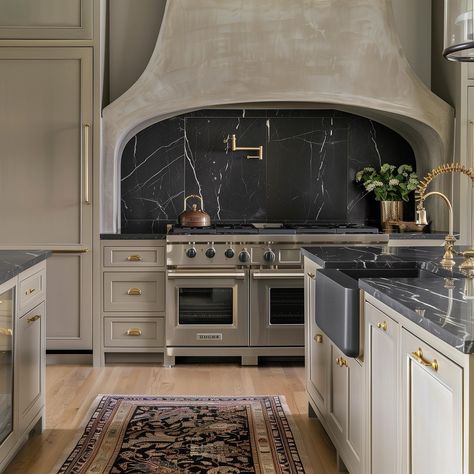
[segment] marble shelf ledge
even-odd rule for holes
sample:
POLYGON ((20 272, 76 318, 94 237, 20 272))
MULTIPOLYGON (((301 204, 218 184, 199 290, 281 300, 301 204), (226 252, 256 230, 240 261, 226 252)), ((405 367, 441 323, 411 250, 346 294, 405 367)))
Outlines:
POLYGON ((51 252, 46 250, 35 250, 31 251, 15 250, 0 250, 0 284, 2 284, 13 278, 20 273, 48 258, 51 252))

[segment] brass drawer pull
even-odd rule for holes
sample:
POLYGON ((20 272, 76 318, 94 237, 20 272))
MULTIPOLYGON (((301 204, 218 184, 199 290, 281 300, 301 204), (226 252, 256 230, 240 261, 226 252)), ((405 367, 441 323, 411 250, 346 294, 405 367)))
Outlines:
POLYGON ((377 328, 378 328, 384 331, 387 331, 387 322, 385 321, 381 322, 378 322, 377 324, 377 328))
POLYGON ((139 328, 129 328, 126 333, 128 337, 129 336, 141 336, 142 334, 142 330, 139 328))
POLYGON ((25 290, 25 295, 30 295, 36 291, 36 288, 29 288, 26 292, 25 290))
POLYGON ((30 323, 34 322, 40 319, 42 317, 39 315, 34 315, 34 316, 27 318, 27 322, 30 323))
POLYGON ((428 360, 424 358, 423 353, 421 348, 418 349, 418 350, 412 353, 412 356, 422 365, 427 367, 431 367, 434 371, 436 371, 440 368, 436 359, 431 360, 433 361, 428 361, 428 360))
POLYGON ((336 364, 340 367, 347 367, 347 360, 342 357, 338 357, 337 359, 336 357, 336 364))
POLYGON ((10 328, 6 328, 0 327, 0 335, 5 336, 13 336, 13 330, 10 328))
POLYGON ((138 262, 143 260, 143 258, 139 255, 129 255, 127 258, 128 261, 133 262, 138 262))
POLYGON ((309 277, 312 279, 316 278, 315 277, 315 274, 313 273, 308 272, 307 275, 309 277))
POLYGON ((315 342, 318 343, 323 343, 323 338, 322 334, 316 334, 314 337, 315 342))
POLYGON ((127 292, 128 295, 133 296, 138 296, 142 295, 142 290, 139 288, 129 288, 127 292))

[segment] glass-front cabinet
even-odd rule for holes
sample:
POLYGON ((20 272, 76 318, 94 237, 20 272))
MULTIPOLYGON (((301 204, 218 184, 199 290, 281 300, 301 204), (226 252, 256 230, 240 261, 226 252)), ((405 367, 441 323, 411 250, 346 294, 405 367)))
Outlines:
POLYGON ((13 393, 14 351, 14 289, 10 289, 0 294, 0 446, 13 430, 13 393))

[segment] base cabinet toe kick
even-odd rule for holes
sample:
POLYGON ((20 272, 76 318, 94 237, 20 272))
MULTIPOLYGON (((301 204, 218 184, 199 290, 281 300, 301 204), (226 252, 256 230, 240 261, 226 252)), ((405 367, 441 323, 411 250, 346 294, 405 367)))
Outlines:
POLYGON ((374 297, 361 291, 361 318, 360 327, 361 349, 359 357, 348 357, 338 347, 317 325, 315 314, 315 301, 318 265, 305 257, 305 375, 310 414, 318 418, 336 448, 338 456, 350 474, 474 474, 474 421, 471 414, 474 402, 473 355, 463 353, 422 328, 374 297))

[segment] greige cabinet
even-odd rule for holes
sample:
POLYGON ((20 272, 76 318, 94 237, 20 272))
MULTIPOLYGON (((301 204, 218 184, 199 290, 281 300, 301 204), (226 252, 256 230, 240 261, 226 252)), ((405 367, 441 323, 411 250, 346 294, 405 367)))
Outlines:
POLYGON ((42 289, 46 290, 46 262, 44 261, 26 270, 0 286, 0 346, 0 382, 0 472, 3 472, 9 462, 24 444, 32 430, 42 431, 43 425, 45 394, 44 386, 45 372, 45 352, 46 348, 45 331, 46 304, 45 299, 46 291, 37 291, 35 282, 42 281, 42 289), (2 341, 5 336, 8 340, 8 348, 2 341))
POLYGON ((367 472, 371 474, 395 474, 400 473, 400 429, 399 388, 400 384, 399 371, 399 324, 372 305, 365 303, 365 355, 367 367, 368 425, 369 452, 367 457, 368 465, 367 472))
POLYGON ((463 369, 445 356, 403 328, 401 338, 402 360, 402 390, 403 398, 402 413, 403 427, 402 452, 403 472, 409 474, 429 473, 434 474, 460 474, 464 472, 463 467, 463 369))
POLYGON ((91 39, 93 32, 93 0, 0 0, 0 39, 91 39))
POLYGON ((364 365, 362 360, 346 357, 318 327, 315 320, 315 287, 317 280, 317 265, 305 257, 304 262, 305 286, 305 357, 306 387, 311 407, 315 411, 334 444, 341 459, 352 474, 365 474, 364 468, 365 456, 365 414, 364 365))
MULTIPOLYGON (((141 353, 142 358, 154 360, 154 353, 165 353, 166 265, 165 241, 155 240, 102 240, 102 249, 102 309, 101 328, 103 332, 101 339, 101 364, 106 363, 106 355, 113 358, 112 353, 141 353)), ((164 363, 169 363, 164 354, 164 363)))
POLYGON ((62 253, 51 258, 50 275, 52 283, 48 296, 48 349, 92 349, 92 266, 90 254, 83 253, 92 248, 93 197, 92 192, 93 99, 92 48, 76 47, 2 47, 0 51, 0 102, 2 106, 0 117, 0 140, 3 150, 0 165, 0 215, 9 224, 0 227, 0 245, 51 249, 62 253))
POLYGON ((326 415, 327 411, 328 377, 329 349, 329 340, 321 331, 318 327, 313 317, 315 304, 315 289, 316 265, 308 260, 305 263, 305 314, 306 362, 305 366, 306 370, 306 382, 307 390, 321 415, 326 415))

